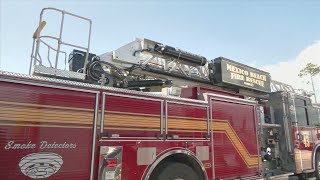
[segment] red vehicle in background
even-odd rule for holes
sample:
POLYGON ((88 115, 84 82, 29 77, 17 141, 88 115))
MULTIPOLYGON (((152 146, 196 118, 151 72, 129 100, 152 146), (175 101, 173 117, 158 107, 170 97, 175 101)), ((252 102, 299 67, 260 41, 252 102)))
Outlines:
POLYGON ((35 33, 30 65, 30 76, 0 71, 0 179, 7 180, 39 179, 100 180, 182 180, 255 179, 312 178, 320 179, 319 127, 320 111, 319 107, 313 106, 309 97, 295 93, 292 87, 272 80, 267 72, 221 57, 208 61, 205 57, 191 53, 147 39, 138 39, 110 52, 98 56, 90 53, 91 20, 68 12, 53 8, 44 8, 41 13, 39 27, 35 33), (64 16, 71 16, 89 23, 88 45, 84 47, 62 41, 64 16), (59 38, 41 34, 45 24, 43 12, 61 13, 61 24, 59 38), (77 48, 68 56, 62 49, 62 45, 77 48), (46 43, 47 39, 56 40, 57 49, 46 43), (47 60, 42 59, 44 51, 47 55, 47 60), (68 58, 69 70, 65 67, 68 58), (53 63, 51 56, 54 52, 53 63))

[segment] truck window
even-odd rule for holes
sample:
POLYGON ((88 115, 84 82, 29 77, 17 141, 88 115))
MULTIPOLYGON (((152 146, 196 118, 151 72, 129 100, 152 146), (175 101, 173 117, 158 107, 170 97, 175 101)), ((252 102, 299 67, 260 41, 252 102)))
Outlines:
POLYGON ((319 126, 320 124, 320 118, 319 109, 315 107, 309 107, 308 110, 309 117, 311 127, 312 126, 319 126))
POLYGON ((307 126, 309 125, 307 109, 306 102, 304 99, 296 98, 298 99, 295 99, 296 112, 298 124, 301 126, 307 126))
POLYGON ((296 98, 295 101, 295 105, 301 107, 305 107, 306 105, 306 101, 302 99, 298 98, 296 98))

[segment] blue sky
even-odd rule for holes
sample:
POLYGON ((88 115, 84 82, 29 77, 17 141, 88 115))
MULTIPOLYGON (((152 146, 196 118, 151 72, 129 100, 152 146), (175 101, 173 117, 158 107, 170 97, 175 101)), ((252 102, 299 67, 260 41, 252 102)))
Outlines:
MULTIPOLYGON (((256 64, 257 67, 275 63, 278 61, 293 58, 303 48, 316 40, 320 40, 320 1, 269 1, 265 2, 257 1, 137 1, 61 1, 45 1, 1 0, 1 69, 22 72, 26 72, 27 67, 16 67, 17 63, 25 64, 29 59, 32 41, 31 35, 37 25, 40 11, 43 7, 56 7, 93 19, 93 28, 91 48, 94 53, 101 54, 119 47, 137 37, 145 37, 193 52, 205 56, 210 59, 220 56, 224 56, 248 64, 256 64)), ((75 37, 84 35, 80 33, 73 33, 75 37)))
MULTIPOLYGON (((267 1, 251 1, 247 0, 239 1, 234 0, 228 1, 140 1, 89 1, 35 0, 28 1, 18 0, 0 0, 1 4, 1 70, 27 73, 32 43, 32 34, 37 26, 41 9, 45 7, 55 7, 87 17, 93 20, 91 49, 92 53, 101 54, 113 50, 131 41, 136 37, 144 37, 192 52, 212 59, 219 56, 223 56, 246 64, 253 65, 259 68, 275 64, 279 62, 294 59, 303 49, 316 41, 320 41, 320 1, 300 1, 284 0, 280 2, 275 0, 267 1)), ((67 39, 72 39, 76 42, 82 42, 85 35, 82 26, 70 20, 68 24, 69 31, 66 35, 67 39)), ((46 28, 54 28, 54 18, 50 16, 47 20, 48 24, 46 28)))

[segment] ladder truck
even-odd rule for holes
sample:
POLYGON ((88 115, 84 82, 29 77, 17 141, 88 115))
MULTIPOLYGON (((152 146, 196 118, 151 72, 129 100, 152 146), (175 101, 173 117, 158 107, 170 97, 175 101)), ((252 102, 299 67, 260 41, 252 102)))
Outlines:
POLYGON ((0 179, 7 180, 47 179, 92 180, 220 180, 237 179, 242 180, 265 179, 320 179, 320 108, 312 104, 309 96, 297 93, 290 85, 271 80, 269 73, 223 57, 210 60, 205 57, 148 39, 137 39, 109 52, 97 55, 90 51, 90 42, 92 21, 87 18, 55 8, 45 8, 41 11, 39 25, 33 36, 33 45, 28 75, 0 71, 0 179), (63 37, 64 18, 68 16, 86 22, 88 26, 87 47, 66 42, 63 37), (46 12, 61 16, 59 36, 53 36, 44 33, 46 12), (73 49, 69 55, 62 49, 67 46, 73 49), (52 46, 47 40, 55 41, 57 46, 52 46))

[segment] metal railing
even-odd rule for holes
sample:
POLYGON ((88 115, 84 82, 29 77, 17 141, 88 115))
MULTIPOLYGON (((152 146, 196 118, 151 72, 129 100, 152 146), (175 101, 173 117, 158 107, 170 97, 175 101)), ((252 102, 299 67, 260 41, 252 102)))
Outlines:
POLYGON ((43 65, 43 62, 39 50, 40 52, 40 45, 44 45, 48 48, 47 55, 47 59, 51 69, 52 68, 58 69, 59 54, 61 53, 64 54, 65 68, 66 71, 67 53, 61 50, 61 45, 65 45, 71 47, 77 48, 86 51, 85 62, 84 61, 83 73, 87 72, 86 71, 86 65, 88 61, 89 52, 90 48, 91 32, 92 22, 90 19, 74 14, 55 8, 45 8, 41 10, 40 16, 39 25, 33 35, 33 43, 30 63, 29 72, 30 76, 32 73, 32 67, 36 66, 38 61, 39 65, 43 65), (86 47, 80 46, 78 45, 65 42, 62 39, 63 30, 65 17, 67 15, 89 22, 89 29, 87 45, 86 47), (59 37, 57 37, 46 35, 41 35, 41 32, 45 25, 46 25, 46 21, 43 20, 43 16, 45 11, 54 11, 60 13, 61 13, 61 19, 60 24, 59 37), (57 48, 54 48, 43 40, 47 38, 47 39, 56 40, 57 42, 57 48), (55 52, 56 54, 54 63, 51 62, 50 57, 50 52, 51 50, 55 52))

